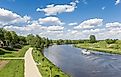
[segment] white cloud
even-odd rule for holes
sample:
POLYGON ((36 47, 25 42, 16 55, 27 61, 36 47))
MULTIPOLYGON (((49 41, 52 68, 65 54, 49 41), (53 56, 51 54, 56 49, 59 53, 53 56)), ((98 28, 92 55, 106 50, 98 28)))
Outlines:
POLYGON ((41 18, 38 20, 40 24, 48 23, 52 23, 57 25, 61 25, 65 24, 61 21, 60 20, 59 18, 55 17, 47 17, 45 18, 41 18))
POLYGON ((37 8, 36 11, 43 11, 39 8, 37 8))
POLYGON ((112 22, 114 23, 107 23, 106 26, 108 28, 117 28, 115 27, 121 28, 121 23, 117 22, 112 22))
POLYGON ((18 26, 14 25, 6 26, 3 28, 10 30, 18 31, 19 32, 24 31, 25 32, 32 31, 41 30, 39 31, 44 30, 48 29, 47 28, 43 26, 38 24, 39 23, 32 23, 32 24, 24 26, 18 26))
POLYGON ((83 30, 82 33, 86 34, 90 34, 91 35, 92 34, 101 32, 105 30, 106 29, 102 29, 99 28, 95 29, 83 30))
POLYGON ((42 8, 41 10, 41 8, 37 8, 36 11, 40 11, 41 13, 41 11, 45 13, 45 15, 49 16, 50 15, 56 15, 60 13, 67 12, 73 12, 76 8, 76 4, 80 1, 76 0, 75 2, 71 2, 70 4, 58 5, 50 4, 52 5, 47 5, 46 8, 42 8))
POLYGON ((45 26, 44 26, 40 24, 36 21, 34 21, 30 24, 25 26, 20 26, 12 25, 3 27, 8 30, 12 30, 17 32, 17 33, 22 35, 35 34, 41 34, 43 36, 50 37, 52 36, 48 36, 48 35, 52 34, 54 38, 55 37, 56 39, 57 34, 59 34, 63 33, 63 31, 64 27, 62 26, 47 26, 49 27, 45 26))
POLYGON ((7 10, 3 8, 0 8, 0 24, 4 25, 8 24, 21 23, 28 23, 26 22, 30 21, 31 18, 27 16, 23 16, 23 17, 17 14, 12 12, 12 11, 7 10))
POLYGON ((64 27, 62 26, 49 26, 47 29, 50 31, 60 31, 64 29, 64 27))
POLYGON ((116 0, 115 3, 115 5, 118 5, 120 2, 120 0, 116 0))
MULTIPOLYGON (((6 10, 1 8, 0 11, 0 24, 11 24, 8 26, 3 27, 8 30, 12 30, 17 32, 18 34, 23 35, 27 35, 31 33, 32 34, 39 34, 39 35, 53 39, 85 39, 89 37, 89 35, 93 34, 96 35, 97 39, 114 38, 120 38, 121 40, 121 24, 120 22, 116 22, 108 23, 103 24, 103 19, 96 18, 87 20, 84 21, 77 26, 75 26, 73 30, 72 26, 71 28, 66 27, 62 21, 57 17, 49 16, 50 17, 40 18, 37 20, 30 21, 31 19, 30 17, 26 16, 21 16, 17 14, 12 12, 13 11, 6 10), (25 24, 20 25, 22 26, 17 26, 16 23, 27 23, 25 24), (52 23, 54 24, 49 24, 52 23), (49 25, 44 25, 47 24, 49 25), (103 26, 100 26, 101 25, 103 26)), ((67 25, 77 25, 77 23, 75 22, 74 23, 70 23, 67 25)), ((51 7, 55 5, 49 5, 46 7, 51 7)), ((73 5, 75 4, 71 3, 69 4, 73 5)))
POLYGON ((98 26, 102 25, 103 21, 103 19, 102 19, 94 18, 96 19, 91 19, 84 21, 79 25, 73 28, 76 29, 88 29, 96 27, 94 26, 98 26))
POLYGON ((71 33, 73 34, 75 34, 79 31, 75 30, 72 30, 71 33))
POLYGON ((75 22, 74 23, 70 23, 67 25, 73 26, 79 24, 75 22))

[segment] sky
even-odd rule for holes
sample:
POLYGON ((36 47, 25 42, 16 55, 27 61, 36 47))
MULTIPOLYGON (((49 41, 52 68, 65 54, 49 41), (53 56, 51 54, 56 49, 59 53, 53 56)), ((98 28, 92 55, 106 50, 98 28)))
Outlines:
POLYGON ((25 36, 29 34, 33 34, 35 35, 37 34, 41 36, 42 37, 47 37, 50 39, 88 39, 90 35, 95 35, 97 39, 109 39, 107 38, 116 39, 121 39, 121 0, 0 0, 0 25, 1 29, 3 27, 8 30, 13 31, 14 31, 19 35, 23 35, 25 36))

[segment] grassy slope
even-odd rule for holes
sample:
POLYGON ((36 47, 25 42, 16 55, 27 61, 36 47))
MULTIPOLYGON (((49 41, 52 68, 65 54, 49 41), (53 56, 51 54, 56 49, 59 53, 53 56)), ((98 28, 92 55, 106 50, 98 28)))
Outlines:
POLYGON ((34 50, 33 53, 34 60, 38 62, 38 63, 42 63, 39 65, 38 66, 39 70, 41 73, 43 77, 49 77, 50 73, 50 68, 49 68, 51 65, 52 69, 52 77, 56 77, 56 74, 57 75, 60 75, 58 76, 57 77, 69 77, 69 76, 62 72, 58 67, 53 64, 45 57, 44 57, 40 51, 34 50), (43 59, 43 60, 42 61, 42 59, 43 59))
POLYGON ((0 55, 0 57, 24 57, 25 52, 27 51, 30 46, 24 46, 23 48, 18 51, 10 51, 0 48, 0 50, 5 52, 5 54, 4 55, 0 55))
MULTIPOLYGON (((10 60, 8 64, 3 68, 0 70, 0 77, 24 77, 24 60, 10 60)), ((18 51, 18 53, 14 53, 14 57, 24 57, 25 52, 28 50, 29 46, 24 46, 23 48, 18 51)))
POLYGON ((17 52, 15 56, 18 57, 24 57, 24 56, 26 52, 29 48, 31 46, 24 46, 23 48, 18 51, 18 54, 17 52))
POLYGON ((24 77, 24 60, 11 60, 4 68, 0 70, 0 77, 24 77))
POLYGON ((5 53, 1 55, 0 56, 1 57, 14 57, 14 55, 18 52, 14 51, 9 51, 2 48, 0 48, 0 51, 5 53))
POLYGON ((115 54, 121 54, 121 49, 117 49, 109 48, 100 48, 102 47, 99 48, 93 47, 93 44, 91 44, 87 46, 86 46, 83 44, 77 44, 73 46, 75 46, 75 47, 88 49, 91 50, 99 51, 102 52, 115 54))

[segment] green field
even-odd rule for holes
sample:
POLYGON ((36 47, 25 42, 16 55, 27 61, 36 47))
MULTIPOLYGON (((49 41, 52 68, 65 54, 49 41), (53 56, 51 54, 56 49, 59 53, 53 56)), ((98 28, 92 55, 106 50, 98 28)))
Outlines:
POLYGON ((75 47, 87 49, 97 51, 108 53, 117 54, 121 54, 121 45, 114 44, 110 44, 96 43, 84 43, 86 44, 82 43, 80 44, 76 44, 74 45, 75 47))
MULTIPOLYGON (((24 77, 24 60, 9 60, 9 62, 1 69, 0 70, 0 77, 24 77)), ((2 57, 6 57, 4 58, 10 57, 8 58, 13 57, 24 57, 25 53, 28 49, 30 46, 24 46, 23 48, 18 51, 10 51, 2 49, 0 50, 5 51, 5 54, 3 55, 0 56, 2 57), (10 52, 12 53, 7 53, 10 52)), ((1 60, 2 60, 2 59, 1 58, 1 60)))
POLYGON ((8 64, 6 64, 6 66, 4 68, 0 69, 0 77, 24 77, 24 60, 10 60, 8 64))
POLYGON ((34 60, 39 64, 38 66, 39 70, 41 73, 43 77, 50 77, 51 74, 51 77, 70 77, 68 75, 61 71, 61 69, 60 69, 49 61, 46 57, 44 57, 40 51, 36 50, 34 50, 33 53, 34 60), (52 68, 52 69, 51 70, 51 68, 52 68))

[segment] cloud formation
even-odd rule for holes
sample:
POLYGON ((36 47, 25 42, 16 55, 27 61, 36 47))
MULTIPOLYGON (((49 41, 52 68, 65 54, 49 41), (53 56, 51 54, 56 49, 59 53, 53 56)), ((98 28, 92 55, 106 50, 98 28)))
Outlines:
POLYGON ((118 5, 120 2, 120 0, 116 0, 115 3, 115 5, 118 5))
POLYGON ((17 14, 12 12, 12 11, 7 10, 3 8, 0 8, 0 24, 3 25, 11 24, 20 23, 25 23, 29 22, 31 18, 30 17, 25 15, 24 17, 23 15, 23 17, 17 14))
POLYGON ((63 25, 64 24, 58 17, 54 17, 50 16, 52 17, 40 18, 38 19, 40 20, 38 20, 40 24, 48 23, 52 23, 56 25, 63 25))
POLYGON ((51 15, 55 15, 65 12, 73 12, 76 8, 76 4, 80 1, 76 0, 75 2, 71 2, 68 4, 60 5, 56 5, 54 4, 48 5, 44 8, 38 8, 35 10, 39 12, 43 12, 46 13, 44 14, 48 16, 51 15))
POLYGON ((74 29, 88 29, 96 27, 94 26, 98 26, 102 25, 103 21, 103 19, 95 18, 93 19, 91 19, 83 21, 82 23, 77 26, 74 27, 74 29))
POLYGON ((61 31, 65 28, 62 26, 49 26, 47 29, 47 30, 52 31, 61 31))
POLYGON ((106 26, 108 28, 121 28, 121 23, 117 22, 112 22, 114 23, 107 23, 106 26))
POLYGON ((10 25, 8 26, 3 27, 8 30, 16 31, 19 35, 27 35, 31 33, 32 34, 37 34, 41 36, 50 38, 51 39, 87 39, 89 35, 93 34, 96 35, 97 39, 103 39, 112 38, 121 39, 121 22, 115 22, 105 23, 104 24, 103 19, 97 18, 89 19, 82 22, 79 25, 75 22, 74 22, 67 24, 74 27, 68 28, 68 26, 65 26, 65 23, 61 21, 58 17, 51 16, 43 18, 40 18, 36 20, 31 20, 31 17, 24 15, 26 16, 20 16, 20 15, 8 10, 1 8, 0 9, 0 24, 6 24, 10 25), (16 23, 25 23, 20 26, 16 25, 16 23), (47 26, 44 24, 48 24, 47 26), (29 20, 29 24, 28 22, 29 20), (53 24, 50 24, 51 23, 53 24))

